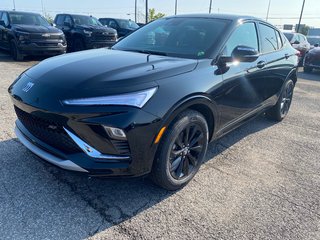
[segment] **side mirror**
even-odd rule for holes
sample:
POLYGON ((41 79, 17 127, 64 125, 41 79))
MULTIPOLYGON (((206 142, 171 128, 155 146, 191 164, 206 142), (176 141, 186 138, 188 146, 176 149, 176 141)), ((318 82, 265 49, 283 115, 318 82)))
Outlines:
POLYGON ((293 44, 300 44, 300 43, 297 39, 294 43, 293 41, 293 44))
POLYGON ((69 28, 73 27, 72 26, 70 22, 64 22, 64 26, 69 28))
POLYGON ((318 42, 317 44, 314 44, 314 47, 319 47, 319 46, 318 42))
POLYGON ((6 25, 4 21, 2 20, 0 20, 0 26, 6 27, 6 25))
POLYGON ((232 59, 235 60, 242 62, 253 62, 257 60, 259 56, 259 52, 255 49, 251 47, 240 45, 236 47, 235 48, 232 52, 232 59))

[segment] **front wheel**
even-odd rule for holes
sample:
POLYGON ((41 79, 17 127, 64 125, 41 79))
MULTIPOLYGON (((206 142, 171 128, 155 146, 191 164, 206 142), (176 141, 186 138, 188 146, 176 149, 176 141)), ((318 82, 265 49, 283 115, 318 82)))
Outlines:
POLYGON ((24 57, 21 53, 20 55, 20 52, 15 41, 15 40, 12 39, 10 43, 11 54, 14 60, 17 61, 22 61, 24 57))
POLYGON ((173 123, 169 127, 159 147, 159 153, 155 161, 151 175, 152 180, 158 185, 168 190, 176 190, 186 185, 195 175, 200 167, 206 152, 208 144, 208 128, 207 123, 203 115, 198 112, 191 110, 189 110, 179 115, 173 123))
POLYGON ((282 121, 288 113, 291 105, 293 94, 294 86, 295 86, 293 81, 292 80, 288 80, 285 85, 280 96, 278 101, 277 104, 267 111, 267 117, 273 120, 278 121, 282 121))

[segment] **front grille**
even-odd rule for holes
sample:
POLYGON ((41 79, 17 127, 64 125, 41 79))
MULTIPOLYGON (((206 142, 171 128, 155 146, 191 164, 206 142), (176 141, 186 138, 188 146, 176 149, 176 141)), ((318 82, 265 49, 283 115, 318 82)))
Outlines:
POLYGON ((112 143, 118 152, 119 154, 124 155, 130 155, 130 149, 127 141, 115 140, 111 140, 112 143))
POLYGON ((109 35, 105 35, 101 32, 98 32, 93 34, 93 39, 97 41, 115 41, 116 39, 116 35, 114 34, 109 35))
POLYGON ((27 130, 34 136, 40 140, 53 147, 65 153, 69 154, 81 152, 81 150, 66 133, 63 128, 62 125, 56 122, 35 116, 24 111, 15 106, 15 111, 18 118, 27 130))
POLYGON ((33 33, 35 34, 30 34, 30 39, 33 40, 59 40, 63 39, 63 35, 61 34, 43 34, 33 33))

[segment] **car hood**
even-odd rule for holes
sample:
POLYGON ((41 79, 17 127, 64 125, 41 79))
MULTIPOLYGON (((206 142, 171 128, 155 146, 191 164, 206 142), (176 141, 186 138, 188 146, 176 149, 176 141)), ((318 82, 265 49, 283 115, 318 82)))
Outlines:
POLYGON ((119 94, 129 92, 137 91, 157 86, 156 80, 159 80, 192 71, 197 65, 198 60, 177 58, 144 54, 140 53, 103 49, 97 49, 68 54, 51 58, 43 61, 25 72, 9 89, 10 93, 22 101, 34 106, 49 101, 58 101, 67 99, 82 98, 119 94), (26 92, 23 90, 31 81, 32 88, 26 92))
POLYGON ((76 27, 84 30, 96 32, 110 32, 115 33, 118 32, 114 29, 104 26, 100 26, 96 25, 98 26, 86 25, 76 25, 76 27))
POLYGON ((308 52, 312 54, 320 55, 320 47, 315 47, 313 48, 308 52))
POLYGON ((62 31, 52 26, 33 25, 15 24, 13 24, 12 27, 14 30, 19 31, 30 33, 62 33, 62 31))

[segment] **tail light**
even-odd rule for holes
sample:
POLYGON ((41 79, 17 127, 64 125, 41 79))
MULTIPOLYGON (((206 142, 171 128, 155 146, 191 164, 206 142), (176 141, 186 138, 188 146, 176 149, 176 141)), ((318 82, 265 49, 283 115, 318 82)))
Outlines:
POLYGON ((300 51, 296 50, 296 55, 295 53, 296 56, 301 57, 302 55, 300 51))

